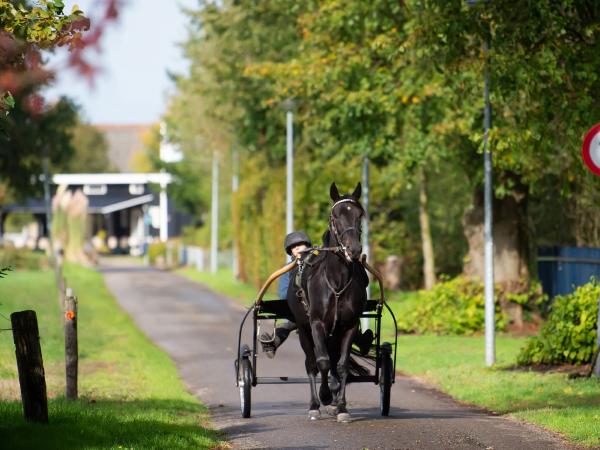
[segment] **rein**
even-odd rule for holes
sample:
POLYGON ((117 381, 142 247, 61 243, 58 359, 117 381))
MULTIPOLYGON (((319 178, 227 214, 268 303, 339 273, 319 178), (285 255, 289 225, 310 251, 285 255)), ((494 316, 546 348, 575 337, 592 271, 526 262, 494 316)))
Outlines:
POLYGON ((354 266, 352 266, 352 273, 347 283, 341 290, 337 291, 335 289, 330 283, 327 274, 327 270, 325 265, 325 280, 328 287, 333 293, 335 298, 334 309, 334 320, 332 328, 329 334, 331 336, 336 327, 338 318, 338 303, 339 297, 343 294, 353 281, 354 270, 354 266))

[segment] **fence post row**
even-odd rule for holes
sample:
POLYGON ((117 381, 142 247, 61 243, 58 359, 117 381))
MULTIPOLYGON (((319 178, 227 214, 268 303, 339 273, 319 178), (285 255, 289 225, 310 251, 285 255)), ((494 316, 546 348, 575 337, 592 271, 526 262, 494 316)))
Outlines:
POLYGON ((11 314, 11 319, 19 379, 24 415, 26 420, 35 422, 48 423, 48 417, 47 394, 37 319, 35 311, 27 310, 11 314))
POLYGON ((65 346, 66 380, 66 398, 69 400, 75 400, 78 396, 78 340, 77 331, 78 309, 78 302, 71 288, 67 288, 65 292, 65 317, 64 324, 65 346))

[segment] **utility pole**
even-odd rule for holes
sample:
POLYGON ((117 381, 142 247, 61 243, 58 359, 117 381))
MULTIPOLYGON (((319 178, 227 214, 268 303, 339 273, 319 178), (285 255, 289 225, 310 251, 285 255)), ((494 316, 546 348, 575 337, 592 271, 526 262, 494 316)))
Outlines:
POLYGON ((489 146, 489 130, 491 126, 491 107, 489 97, 488 40, 483 41, 484 59, 484 170, 484 234, 485 248, 484 252, 485 266, 485 331, 486 365, 491 366, 495 364, 495 310, 494 287, 494 262, 493 225, 493 205, 492 182, 492 155, 489 146))
MULTIPOLYGON (((483 40, 484 70, 484 193, 484 271, 485 319, 485 357, 487 366, 495 365, 495 311, 494 288, 493 234, 492 193, 492 155, 488 145, 489 131, 491 124, 491 107, 489 99, 489 76, 488 53, 489 47, 488 36, 483 40)), ((468 6, 473 7, 481 2, 490 4, 491 0, 465 0, 468 6)))
MULTIPOLYGON (((238 193, 239 188, 239 152, 234 149, 232 157, 232 194, 238 193)), ((239 279, 239 267, 237 245, 236 235, 236 231, 234 228, 232 231, 232 271, 235 279, 239 279)), ((233 201, 232 203, 232 213, 233 211, 233 201)))
POLYGON ((288 99, 285 103, 287 128, 286 137, 286 152, 287 172, 286 181, 287 179, 286 194, 287 199, 286 206, 286 235, 292 232, 294 228, 293 219, 293 171, 294 167, 293 154, 293 110, 294 102, 288 99))
POLYGON ((51 222, 52 218, 51 213, 51 201, 50 186, 49 163, 49 157, 45 156, 43 159, 44 195, 45 211, 47 227, 48 242, 50 255, 53 260, 54 258, 54 251, 51 232, 51 222))
POLYGON ((213 151, 212 172, 212 188, 211 211, 211 242, 210 263, 211 273, 216 273, 218 268, 218 216, 219 208, 218 204, 219 198, 218 194, 219 180, 218 182, 219 174, 219 170, 217 153, 213 151))
MULTIPOLYGON (((368 262, 370 263, 370 254, 369 231, 369 219, 368 215, 369 207, 369 159, 366 155, 363 160, 362 171, 362 184, 363 198, 362 203, 364 208, 365 214, 363 218, 362 231, 363 252, 366 256, 368 262)), ((369 318, 361 318, 361 327, 363 332, 370 327, 370 322, 369 318)), ((369 284, 366 289, 367 299, 370 298, 371 289, 369 284)))

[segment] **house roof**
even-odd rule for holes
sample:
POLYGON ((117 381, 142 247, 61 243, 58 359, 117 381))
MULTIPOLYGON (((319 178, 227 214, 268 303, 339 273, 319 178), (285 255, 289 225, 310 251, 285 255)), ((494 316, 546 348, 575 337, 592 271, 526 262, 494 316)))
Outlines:
POLYGON ((166 186, 172 182, 173 178, 171 174, 163 172, 157 173, 100 173, 64 174, 57 174, 52 177, 52 182, 59 185, 63 184, 68 185, 83 185, 87 184, 94 185, 102 184, 111 185, 119 184, 123 185, 132 184, 143 184, 154 183, 166 186))
MULTIPOLYGON (((88 205, 87 212, 93 214, 107 214, 145 204, 149 204, 153 202, 154 198, 153 194, 140 195, 142 196, 112 195, 108 195, 88 196, 88 205)), ((46 213, 45 203, 43 199, 29 199, 25 202, 20 204, 14 204, 1 207, 3 212, 20 212, 36 214, 46 213)))

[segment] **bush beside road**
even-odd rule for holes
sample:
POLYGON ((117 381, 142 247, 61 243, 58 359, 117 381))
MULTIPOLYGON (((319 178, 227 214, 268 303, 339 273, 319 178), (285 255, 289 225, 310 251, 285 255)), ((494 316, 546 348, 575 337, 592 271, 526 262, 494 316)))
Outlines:
POLYGON ((54 284, 54 274, 50 271, 15 271, 0 281, 0 312, 7 318, 12 311, 28 309, 37 311, 49 399, 49 425, 31 425, 24 421, 20 402, 13 342, 11 332, 0 332, 0 432, 3 436, 3 446, 11 448, 213 448, 220 445, 220 435, 208 428, 209 417, 206 408, 187 392, 177 373, 174 363, 136 328, 132 321, 117 305, 103 283, 101 275, 92 270, 76 266, 66 266, 65 276, 79 299, 79 384, 80 400, 68 403, 64 398, 64 346, 61 316, 54 284))

